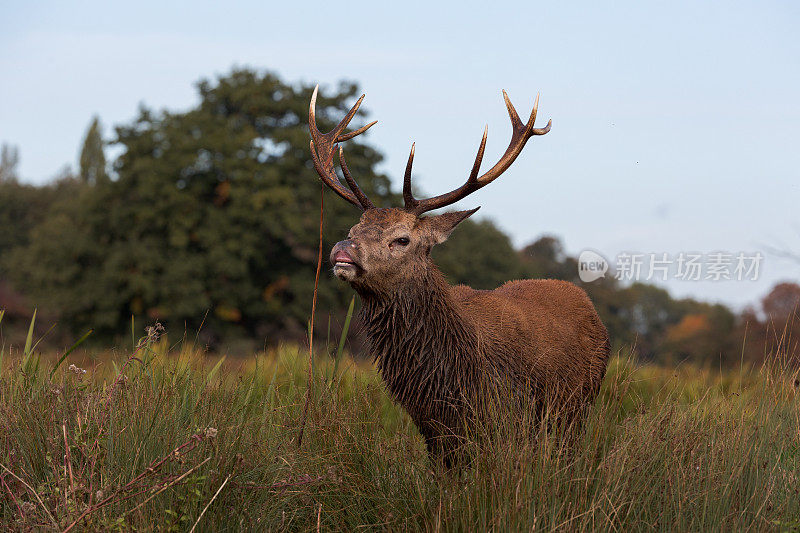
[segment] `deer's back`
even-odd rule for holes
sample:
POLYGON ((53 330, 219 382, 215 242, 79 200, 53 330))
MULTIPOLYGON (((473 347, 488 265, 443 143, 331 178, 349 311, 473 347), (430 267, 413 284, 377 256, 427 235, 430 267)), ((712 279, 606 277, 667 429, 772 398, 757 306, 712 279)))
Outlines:
POLYGON ((557 383, 572 391, 581 390, 583 395, 593 397, 603 377, 610 349, 607 332, 586 293, 574 284, 558 280, 520 280, 509 282, 494 290, 480 291, 464 286, 456 286, 451 289, 452 296, 462 305, 465 315, 470 318, 479 335, 485 356, 490 363, 504 367, 515 375, 525 375, 545 384, 557 383))

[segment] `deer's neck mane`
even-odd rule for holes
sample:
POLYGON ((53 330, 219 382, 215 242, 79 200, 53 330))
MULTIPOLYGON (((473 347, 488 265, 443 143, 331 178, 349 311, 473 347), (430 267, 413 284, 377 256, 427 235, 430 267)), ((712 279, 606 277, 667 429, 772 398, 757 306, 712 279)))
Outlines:
POLYGON ((380 372, 391 393, 408 408, 413 408, 412 404, 440 399, 450 399, 465 392, 462 387, 471 381, 468 376, 480 370, 480 353, 476 329, 463 314, 458 303, 451 296, 448 284, 434 265, 430 264, 413 284, 388 294, 361 293, 363 305, 362 312, 373 354, 380 372))

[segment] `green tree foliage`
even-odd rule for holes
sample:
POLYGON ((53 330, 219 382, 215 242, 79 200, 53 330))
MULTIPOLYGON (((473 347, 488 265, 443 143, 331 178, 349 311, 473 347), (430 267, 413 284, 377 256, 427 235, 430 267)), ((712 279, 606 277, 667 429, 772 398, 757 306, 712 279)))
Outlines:
MULTIPOLYGON (((19 280, 25 279, 28 271, 16 269, 15 258, 19 251, 30 245, 37 227, 45 221, 56 204, 71 196, 79 186, 77 181, 65 174, 52 183, 44 186, 35 186, 21 183, 16 180, 0 180, 0 310, 4 310, 3 327, 2 336, 9 335, 13 337, 26 334, 34 308, 31 302, 20 291, 17 285, 10 282, 12 278, 19 280)), ((40 319, 36 325, 35 333, 42 336, 51 325, 55 315, 41 309, 38 315, 40 319)))
MULTIPOLYGON (((174 330, 203 331, 209 341, 235 334, 263 339, 275 334, 301 334, 309 312, 317 255, 320 182, 311 165, 307 127, 308 104, 313 86, 285 84, 274 74, 239 69, 213 82, 205 80, 198 84, 200 105, 184 113, 155 112, 142 108, 135 122, 116 128, 117 142, 124 150, 114 165, 118 180, 100 181, 54 213, 34 231, 34 242, 18 255, 17 278, 38 301, 56 306, 64 320, 77 329, 94 328, 109 334, 125 331, 133 314, 141 320, 163 320, 174 330)), ((387 178, 373 171, 382 156, 363 143, 347 142, 348 165, 364 189, 378 204, 393 202, 387 178)), ((325 191, 325 254, 356 220, 359 211, 325 191)), ((320 93, 318 121, 322 129, 334 127, 356 95, 356 85, 343 83, 337 89, 320 93)), ((344 307, 346 289, 323 274, 320 287, 320 307, 344 307)))
POLYGON ((43 186, 37 186, 19 183, 15 180, 0 181, 0 274, 7 266, 13 249, 27 245, 30 241, 33 229, 47 217, 51 208, 58 200, 73 193, 77 185, 74 179, 66 175, 58 179, 54 183, 43 186))
POLYGON ((519 252, 520 258, 524 263, 527 276, 532 278, 555 279, 565 280, 574 282, 578 280, 578 269, 576 260, 565 253, 562 243, 554 236, 544 235, 534 242, 526 246, 519 252))
POLYGON ((468 219, 461 224, 445 243, 433 249, 432 255, 435 262, 453 284, 465 284, 477 289, 494 289, 509 280, 521 278, 523 272, 522 265, 508 236, 501 231, 489 220, 472 221, 468 219))
POLYGON ((79 175, 82 181, 89 185, 94 185, 98 183, 107 181, 108 177, 106 171, 106 160, 104 152, 104 143, 102 138, 100 121, 98 117, 94 117, 86 134, 83 144, 79 159, 80 167, 79 175))
POLYGON ((40 221, 44 212, 49 204, 48 190, 32 186, 19 184, 17 181, 0 181, 0 271, 12 248, 27 244, 31 229, 40 221))

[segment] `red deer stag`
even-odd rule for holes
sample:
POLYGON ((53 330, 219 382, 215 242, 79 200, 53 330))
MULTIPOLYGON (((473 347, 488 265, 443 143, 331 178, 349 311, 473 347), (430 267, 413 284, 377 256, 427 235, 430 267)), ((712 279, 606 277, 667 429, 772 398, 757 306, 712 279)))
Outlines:
POLYGON ((334 129, 324 134, 317 128, 315 116, 316 88, 310 101, 309 118, 313 164, 322 181, 339 195, 364 211, 358 224, 352 227, 346 239, 334 245, 330 256, 335 276, 350 283, 362 299, 362 314, 374 359, 391 395, 406 409, 426 441, 429 454, 450 464, 467 420, 477 413, 499 383, 510 389, 514 398, 536 415, 544 407, 558 414, 559 420, 580 423, 586 406, 594 400, 604 375, 610 350, 608 334, 585 291, 570 283, 557 280, 513 280, 494 290, 475 290, 466 286, 449 286, 429 256, 432 246, 444 242, 457 225, 478 209, 422 217, 423 213, 453 204, 492 182, 511 166, 531 136, 547 134, 552 124, 535 129, 538 95, 528 122, 523 124, 504 90, 504 98, 513 128, 510 144, 498 162, 484 174, 478 176, 487 138, 486 129, 468 180, 454 191, 427 199, 416 199, 411 192, 411 172, 414 155, 413 144, 405 171, 402 208, 376 208, 351 176, 340 143, 366 131, 374 122, 348 134, 344 131, 362 103, 363 95, 334 129), (333 159, 337 146, 341 169, 349 188, 345 188, 335 172, 333 159))

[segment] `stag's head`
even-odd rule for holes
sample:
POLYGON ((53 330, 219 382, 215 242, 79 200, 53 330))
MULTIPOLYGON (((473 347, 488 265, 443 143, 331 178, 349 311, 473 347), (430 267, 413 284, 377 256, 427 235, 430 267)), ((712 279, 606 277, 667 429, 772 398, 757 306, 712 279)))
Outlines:
POLYGON ((347 238, 334 246, 330 258, 336 276, 351 283, 357 290, 387 292, 404 287, 407 283, 419 279, 422 272, 431 265, 429 255, 433 246, 446 240, 455 227, 478 209, 425 216, 423 214, 452 204, 490 183, 511 166, 531 136, 547 134, 551 127, 551 121, 543 128, 534 128, 538 105, 538 95, 528 122, 523 124, 504 90, 503 94, 512 125, 512 138, 506 151, 497 163, 486 172, 478 176, 485 149, 488 127, 484 132, 472 170, 466 182, 455 190, 432 198, 418 199, 412 195, 411 178, 414 149, 412 145, 405 172, 403 190, 404 208, 377 208, 360 188, 349 171, 340 142, 353 138, 370 128, 375 122, 348 133, 343 132, 355 115, 363 99, 363 94, 340 123, 328 133, 322 133, 316 126, 315 109, 318 87, 312 95, 309 111, 309 125, 311 136, 311 152, 314 166, 322 181, 342 197, 363 211, 360 221, 351 228, 347 238), (333 157, 338 150, 341 169, 348 187, 344 187, 334 169, 333 157))
POLYGON ((422 271, 430 265, 429 253, 432 246, 444 241, 457 224, 477 210, 453 212, 436 216, 420 217, 403 209, 391 208, 373 208, 364 211, 358 224, 351 228, 347 238, 334 246, 330 256, 334 274, 341 279, 349 282, 357 289, 370 290, 383 293, 406 286, 407 282, 419 279, 422 271))

